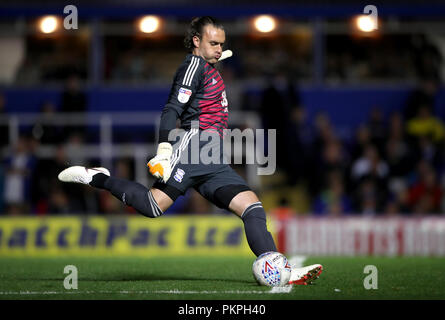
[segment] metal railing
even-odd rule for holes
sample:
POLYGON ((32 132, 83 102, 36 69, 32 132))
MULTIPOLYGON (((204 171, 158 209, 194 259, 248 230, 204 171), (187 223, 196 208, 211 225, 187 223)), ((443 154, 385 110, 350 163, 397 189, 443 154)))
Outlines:
MULTIPOLYGON (((150 182, 147 173, 146 163, 148 155, 154 155, 156 151, 159 130, 160 112, 89 112, 87 113, 53 113, 49 114, 35 113, 10 113, 6 115, 0 115, 0 125, 7 125, 9 134, 9 145, 1 147, 2 158, 7 156, 19 139, 21 128, 38 124, 50 126, 99 126, 98 144, 85 143, 75 150, 75 155, 89 159, 99 159, 102 166, 112 169, 112 162, 113 158, 125 157, 134 159, 135 180, 147 186, 150 182), (146 143, 113 143, 113 130, 119 126, 142 126, 141 125, 154 126, 155 139, 146 143)), ((256 112, 247 112, 231 111, 229 124, 236 127, 242 125, 252 128, 261 128, 261 120, 256 112)), ((57 145, 42 144, 36 148, 35 155, 40 158, 54 158, 58 149, 57 145)), ((256 188, 260 187, 260 180, 257 174, 257 164, 246 165, 246 180, 251 187, 256 188)), ((70 150, 66 150, 68 158, 70 150)))

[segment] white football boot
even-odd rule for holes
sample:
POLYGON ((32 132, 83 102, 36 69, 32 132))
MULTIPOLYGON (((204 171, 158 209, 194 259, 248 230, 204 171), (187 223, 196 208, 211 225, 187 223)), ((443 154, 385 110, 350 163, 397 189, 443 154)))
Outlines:
POLYGON ((94 175, 100 173, 110 176, 110 173, 108 169, 102 167, 88 168, 81 166, 73 166, 66 169, 59 173, 58 178, 60 181, 64 182, 79 183, 88 185, 92 180, 94 175))
POLYGON ((323 269, 322 265, 318 264, 298 268, 292 267, 291 272, 291 276, 288 284, 302 285, 306 285, 310 284, 317 279, 318 279, 323 270, 323 269))

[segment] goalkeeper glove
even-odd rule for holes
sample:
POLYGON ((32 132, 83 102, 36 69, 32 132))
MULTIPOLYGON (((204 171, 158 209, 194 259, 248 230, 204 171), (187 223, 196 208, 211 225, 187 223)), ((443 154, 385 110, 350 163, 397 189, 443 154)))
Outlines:
POLYGON ((167 182, 171 174, 171 170, 172 170, 170 162, 171 157, 173 149, 170 143, 167 142, 163 142, 158 145, 157 155, 148 162, 147 165, 151 174, 158 179, 162 179, 164 183, 167 182))

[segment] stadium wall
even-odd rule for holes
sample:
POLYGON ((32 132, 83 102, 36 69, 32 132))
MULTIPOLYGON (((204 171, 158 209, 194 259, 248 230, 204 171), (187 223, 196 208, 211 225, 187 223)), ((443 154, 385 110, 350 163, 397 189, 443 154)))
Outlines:
MULTIPOLYGON (((247 244, 242 223, 239 218, 231 216, 191 215, 189 216, 166 216, 159 219, 149 219, 137 216, 81 216, 11 217, 0 217, 0 257, 69 256, 138 256, 142 257, 195 255, 216 256, 254 256, 247 244)), ((279 251, 292 255, 331 256, 445 256, 445 217, 419 217, 415 218, 395 217, 388 218, 356 217, 329 218, 323 217, 297 217, 276 219, 270 218, 268 226, 277 242, 279 251)))
POLYGON ((0 257, 53 256, 138 256, 148 257, 153 256, 209 255, 253 256, 245 239, 243 225, 239 218, 232 216, 200 216, 163 217, 159 219, 149 219, 137 216, 115 216, 111 217, 95 216, 67 216, 59 217, 55 216, 37 217, 0 217, 0 257))
MULTIPOLYGON (((403 108, 413 88, 405 86, 382 86, 338 87, 332 88, 326 87, 307 86, 299 88, 302 104, 307 107, 310 120, 317 112, 326 111, 332 119, 334 124, 340 125, 356 125, 366 120, 372 108, 379 107, 386 114, 403 108)), ((86 89, 89 111, 97 112, 118 111, 160 111, 165 103, 169 93, 169 88, 114 88, 99 87, 86 89)), ((59 106, 62 89, 58 88, 39 88, 6 88, 2 90, 6 99, 5 111, 9 113, 16 112, 39 112, 43 103, 49 101, 59 106)), ((445 88, 441 88, 436 97, 436 113, 445 118, 445 88)), ((246 94, 251 100, 260 102, 261 88, 246 88, 246 94)))
POLYGON ((445 217, 418 217, 406 218, 402 217, 386 218, 362 217, 328 218, 301 217, 282 220, 277 225, 280 250, 290 255, 298 254, 303 255, 355 256, 445 256, 445 217))

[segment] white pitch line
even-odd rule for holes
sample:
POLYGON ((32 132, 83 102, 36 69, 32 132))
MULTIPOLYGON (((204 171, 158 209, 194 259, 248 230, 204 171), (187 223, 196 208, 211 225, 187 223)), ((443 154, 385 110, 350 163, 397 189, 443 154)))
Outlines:
MULTIPOLYGON (((75 294, 149 294, 176 294, 180 295, 195 294, 264 294, 290 293, 295 286, 289 285, 282 287, 274 287, 268 291, 250 290, 244 291, 240 290, 218 291, 202 291, 184 290, 186 291, 179 290, 175 290, 131 291, 126 290, 122 291, 111 291, 107 290, 91 291, 90 290, 84 291, 75 290, 69 291, 4 291, 0 291, 0 296, 3 295, 52 295, 75 294)), ((292 267, 302 267, 306 257, 297 255, 291 257, 289 261, 292 267)))
POLYGON ((287 286, 278 287, 274 287, 268 292, 272 294, 283 293, 290 293, 292 291, 293 287, 293 285, 285 285, 287 286))
POLYGON ((178 290, 165 290, 143 291, 84 291, 75 290, 71 291, 10 291, 0 292, 0 296, 3 295, 53 295, 76 294, 87 294, 85 295, 94 294, 94 295, 101 294, 176 294, 180 295, 195 294, 204 294, 202 295, 211 294, 261 294, 280 293, 278 292, 251 290, 244 291, 240 290, 220 291, 202 291, 184 290, 186 291, 178 290))

